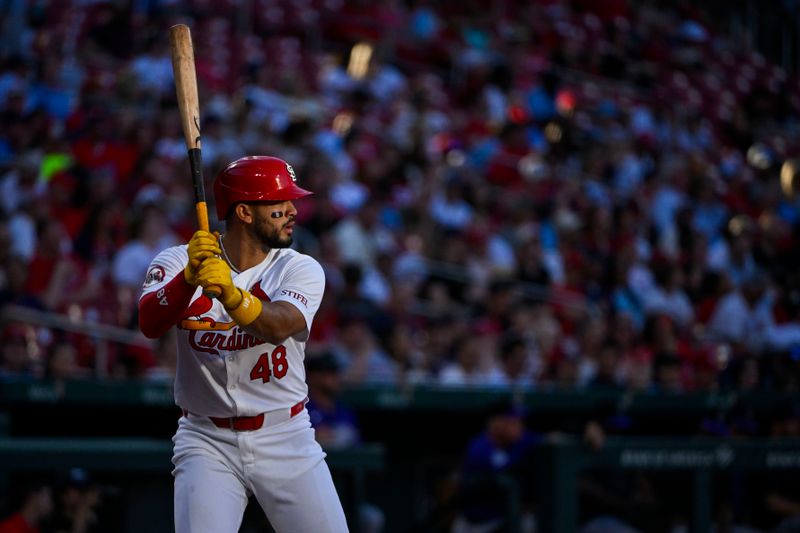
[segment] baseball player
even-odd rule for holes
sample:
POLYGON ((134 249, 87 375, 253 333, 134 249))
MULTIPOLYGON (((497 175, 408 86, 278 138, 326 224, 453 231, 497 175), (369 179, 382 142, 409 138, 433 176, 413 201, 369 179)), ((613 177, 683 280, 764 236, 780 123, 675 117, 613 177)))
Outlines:
POLYGON ((238 532, 249 495, 254 495, 277 532, 319 533, 348 531, 343 510, 324 459, 325 454, 315 440, 306 408, 307 394, 304 367, 304 347, 326 283, 321 265, 312 258, 290 249, 297 210, 292 201, 313 194, 297 186, 294 170, 284 161, 275 157, 255 156, 235 160, 217 176, 214 185, 218 219, 226 221, 225 233, 218 238, 209 232, 197 231, 187 245, 166 248, 150 263, 139 304, 140 327, 147 337, 158 337, 175 325, 179 344, 174 399, 184 412, 173 440, 175 527, 177 532, 238 532), (213 286, 221 292, 215 300, 206 296, 203 290, 213 286))

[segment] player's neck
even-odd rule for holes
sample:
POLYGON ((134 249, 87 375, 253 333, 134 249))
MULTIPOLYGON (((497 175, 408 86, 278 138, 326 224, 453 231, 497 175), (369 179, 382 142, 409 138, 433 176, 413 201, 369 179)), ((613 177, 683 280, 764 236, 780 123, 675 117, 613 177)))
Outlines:
POLYGON ((269 250, 264 250, 260 243, 257 243, 248 238, 246 233, 239 228, 235 227, 230 227, 220 238, 221 248, 223 252, 223 257, 235 273, 239 273, 259 264, 264 260, 269 252, 269 250))

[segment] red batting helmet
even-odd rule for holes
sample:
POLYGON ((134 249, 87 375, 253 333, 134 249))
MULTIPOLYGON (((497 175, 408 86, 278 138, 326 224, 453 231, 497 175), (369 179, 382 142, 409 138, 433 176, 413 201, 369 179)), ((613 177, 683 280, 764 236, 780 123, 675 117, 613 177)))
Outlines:
POLYGON ((261 201, 281 201, 294 200, 308 196, 314 193, 296 186, 296 177, 293 168, 286 162, 278 158, 266 156, 247 156, 239 159, 231 163, 217 175, 214 185, 214 190, 218 220, 224 220, 230 206, 238 202, 261 201))

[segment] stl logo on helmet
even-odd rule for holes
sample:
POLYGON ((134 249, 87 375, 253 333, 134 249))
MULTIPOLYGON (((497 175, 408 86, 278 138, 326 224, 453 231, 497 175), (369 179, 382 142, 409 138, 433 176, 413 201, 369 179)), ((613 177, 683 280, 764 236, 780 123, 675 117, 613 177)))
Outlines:
POLYGON ((294 171, 292 166, 288 164, 286 164, 287 171, 289 175, 290 175, 293 182, 296 182, 296 176, 295 171, 294 171))

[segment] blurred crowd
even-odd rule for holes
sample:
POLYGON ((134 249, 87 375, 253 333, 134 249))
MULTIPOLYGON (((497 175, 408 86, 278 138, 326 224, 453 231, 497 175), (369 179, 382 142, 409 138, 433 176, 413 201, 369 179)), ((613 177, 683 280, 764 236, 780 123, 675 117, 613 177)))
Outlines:
POLYGON ((80 468, 72 468, 49 476, 32 475, 22 479, 12 479, 14 490, 11 495, 9 512, 3 514, 3 518, 0 522, 0 533, 96 533, 120 529, 120 489, 113 485, 103 485, 91 477, 88 472, 80 468))
POLYGON ((6 2, 0 18, 0 300, 5 308, 0 377, 65 379, 94 376, 168 380, 175 365, 171 338, 145 348, 15 320, 13 305, 136 331, 136 303, 148 263, 162 248, 187 241, 196 225, 188 165, 174 94, 167 28, 182 21, 192 28, 200 89, 203 161, 208 191, 216 173, 236 157, 259 154, 277 155, 295 166, 299 183, 317 194, 300 202, 294 247, 319 259, 327 275, 326 295, 315 321, 308 350, 332 352, 346 382, 411 383, 566 390, 589 388, 679 391, 796 390, 800 376, 800 211, 794 181, 800 169, 800 80, 713 26, 708 15, 690 2, 551 0, 365 2, 360 0, 144 1, 73 0, 61 2, 6 2))

